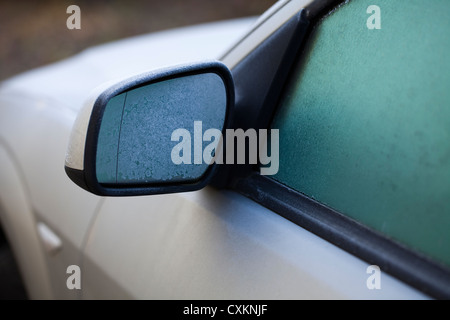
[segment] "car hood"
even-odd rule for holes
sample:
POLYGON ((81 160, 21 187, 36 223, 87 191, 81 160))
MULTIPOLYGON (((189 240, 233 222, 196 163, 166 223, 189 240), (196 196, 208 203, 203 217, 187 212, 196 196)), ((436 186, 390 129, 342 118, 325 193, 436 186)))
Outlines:
POLYGON ((2 83, 0 93, 10 96, 18 96, 39 97, 69 108, 76 112, 80 109, 92 90, 103 83, 113 80, 125 78, 136 74, 174 65, 210 59, 217 59, 249 29, 256 19, 251 17, 211 23, 157 32, 113 42, 87 49, 68 59, 18 75, 2 83))

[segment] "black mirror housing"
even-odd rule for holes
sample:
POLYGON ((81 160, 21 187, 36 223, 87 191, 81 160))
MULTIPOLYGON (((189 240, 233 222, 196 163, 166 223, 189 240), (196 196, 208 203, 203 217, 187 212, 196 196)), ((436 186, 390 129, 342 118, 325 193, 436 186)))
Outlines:
POLYGON ((116 83, 106 85, 96 91, 78 115, 73 127, 65 163, 65 171, 69 178, 79 186, 92 193, 104 196, 129 196, 159 194, 199 190, 211 182, 217 172, 217 164, 207 161, 215 156, 216 146, 224 142, 211 139, 208 151, 204 151, 202 132, 202 127, 215 130, 223 134, 230 126, 231 114, 234 104, 234 85, 231 73, 223 63, 216 61, 194 63, 142 74, 116 83), (194 140, 194 147, 187 141, 191 136, 194 140))

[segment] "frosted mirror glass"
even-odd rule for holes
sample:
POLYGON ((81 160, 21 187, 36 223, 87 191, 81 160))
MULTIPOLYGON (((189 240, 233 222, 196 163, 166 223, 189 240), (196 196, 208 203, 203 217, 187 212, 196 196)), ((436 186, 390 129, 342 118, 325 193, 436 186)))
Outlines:
POLYGON ((202 138, 202 131, 211 128, 222 130, 224 125, 227 105, 226 87, 221 77, 215 73, 202 73, 161 81, 129 90, 110 99, 105 108, 101 122, 98 139, 96 158, 96 174, 98 182, 102 184, 155 184, 192 182, 201 178, 210 165, 202 161, 194 161, 195 148, 202 150, 205 143, 202 138), (185 160, 180 163, 179 159, 185 160))

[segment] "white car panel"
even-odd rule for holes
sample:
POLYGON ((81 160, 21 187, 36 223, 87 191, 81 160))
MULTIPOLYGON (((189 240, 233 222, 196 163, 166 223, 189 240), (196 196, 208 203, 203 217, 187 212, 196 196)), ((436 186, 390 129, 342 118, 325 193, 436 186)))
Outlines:
POLYGON ((369 290, 365 283, 369 276, 366 272, 368 264, 331 244, 243 196, 231 191, 219 191, 208 187, 199 191, 179 194, 124 198, 108 198, 102 207, 88 239, 83 267, 83 299, 90 299, 270 299, 423 299, 428 297, 386 274, 382 274, 382 290, 369 290))

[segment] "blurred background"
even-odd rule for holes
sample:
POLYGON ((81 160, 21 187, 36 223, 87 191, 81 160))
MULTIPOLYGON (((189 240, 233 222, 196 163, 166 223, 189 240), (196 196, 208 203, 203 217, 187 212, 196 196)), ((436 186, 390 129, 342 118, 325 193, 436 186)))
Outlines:
POLYGON ((18 1, 6 0, 0 0, 0 81, 13 75, 29 69, 63 59, 91 46, 127 37, 156 31, 212 21, 259 15, 276 2, 275 0, 147 0, 133 0, 129 1, 119 0, 43 0, 39 1, 23 0, 18 1), (81 10, 81 30, 69 30, 66 26, 66 22, 70 15, 65 11, 69 5, 78 5, 81 10))

